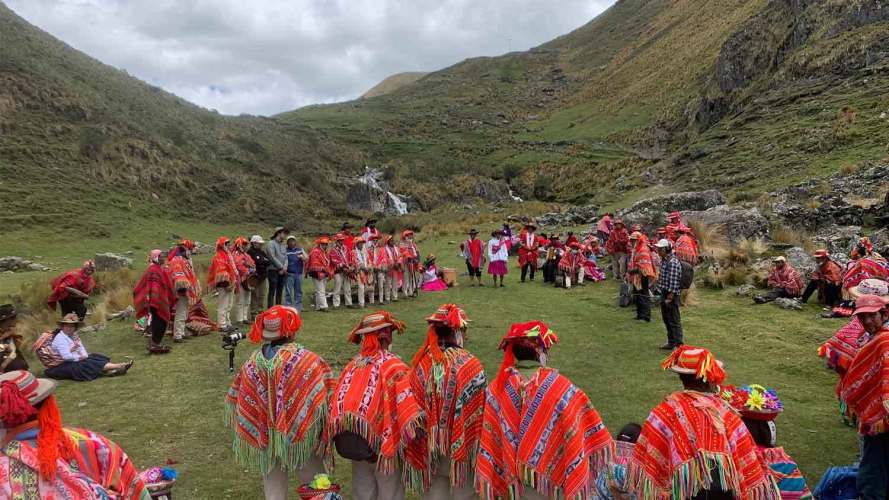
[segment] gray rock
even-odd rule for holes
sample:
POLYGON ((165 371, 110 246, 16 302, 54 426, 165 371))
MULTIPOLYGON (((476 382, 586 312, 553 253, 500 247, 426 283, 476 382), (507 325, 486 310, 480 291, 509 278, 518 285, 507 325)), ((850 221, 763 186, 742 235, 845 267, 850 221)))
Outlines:
POLYGON ((648 227, 653 226, 657 227, 665 225, 665 217, 667 213, 674 211, 686 211, 701 212, 726 203, 726 198, 722 193, 716 190, 693 192, 683 192, 653 197, 639 201, 627 209, 616 212, 617 216, 624 219, 629 224, 638 223, 648 227))
POLYGON ((816 266, 815 260, 810 254, 800 247, 794 247, 785 251, 784 255, 789 263, 802 275, 807 276, 813 272, 816 266))
POLYGON ((757 208, 734 208, 727 205, 720 205, 701 211, 683 211, 682 215, 685 222, 699 221, 711 226, 719 226, 730 241, 736 241, 743 238, 751 239, 756 238, 768 238, 770 233, 770 224, 767 218, 761 214, 757 208))
POLYGON ((349 210, 362 212, 383 213, 390 215, 401 215, 409 212, 411 206, 416 206, 415 202, 407 197, 395 194, 389 191, 389 186, 383 179, 383 171, 368 168, 364 174, 358 177, 349 178, 344 181, 346 185, 346 200, 349 210))
POLYGON ((32 271, 44 272, 49 270, 49 268, 41 264, 35 263, 31 263, 28 265, 28 269, 32 271))
POLYGON ((123 310, 111 314, 109 317, 110 320, 125 319, 131 318, 135 315, 135 311, 134 306, 130 305, 123 310))
POLYGON ((800 302, 796 299, 784 298, 776 298, 773 304, 783 309, 788 310, 802 310, 802 306, 800 302))
POLYGON ((537 222, 542 226, 563 226, 584 225, 592 223, 596 220, 598 212, 598 206, 594 205, 588 205, 584 206, 575 206, 570 208, 563 212, 555 212, 543 214, 537 218, 537 222))
POLYGON ((192 255, 210 254, 214 251, 214 247, 196 240, 194 243, 194 248, 192 251, 192 255))
POLYGON ((832 225, 820 229, 812 239, 813 243, 819 248, 827 249, 831 253, 848 253, 851 249, 853 245, 862 235, 862 228, 859 226, 842 226, 832 225))
POLYGON ((0 271, 15 271, 19 270, 23 268, 27 265, 26 260, 20 257, 14 256, 8 256, 4 257, 0 257, 0 271))
POLYGON ((739 296, 750 296, 755 289, 754 285, 746 284, 738 287, 735 293, 739 296))
POLYGON ((94 259, 97 271, 112 271, 132 267, 132 259, 113 253, 97 253, 94 259))

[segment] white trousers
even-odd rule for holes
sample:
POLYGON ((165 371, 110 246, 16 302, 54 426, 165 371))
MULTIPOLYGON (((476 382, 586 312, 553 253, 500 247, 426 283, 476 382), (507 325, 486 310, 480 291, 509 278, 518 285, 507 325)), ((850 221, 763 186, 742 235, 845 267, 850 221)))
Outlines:
POLYGON ((223 288, 218 288, 217 317, 217 322, 220 328, 224 329, 231 326, 230 314, 234 300, 234 294, 231 290, 223 288))
MULTIPOLYGON (((582 284, 584 280, 585 274, 585 270, 582 266, 577 273, 577 284, 582 284)), ((565 288, 571 288, 572 282, 572 274, 565 274, 565 288)))
POLYGON ((397 272, 393 272, 388 274, 387 278, 390 291, 390 302, 397 302, 399 294, 399 280, 397 272))
POLYGON ((326 293, 326 289, 327 279, 317 279, 313 278, 313 280, 315 291, 315 310, 323 310, 328 308, 326 293))
POLYGON ((391 283, 388 271, 378 271, 376 277, 376 282, 378 290, 378 299, 380 303, 385 303, 391 300, 391 283))
MULTIPOLYGON (((357 289, 358 305, 363 308, 365 305, 365 301, 366 285, 360 281, 360 279, 353 282, 356 285, 357 289)), ((373 293, 371 289, 371 298, 373 293)), ((350 297, 351 299, 351 292, 350 297)))
POLYGON ((334 308, 339 308, 341 301, 341 295, 342 295, 346 306, 352 306, 352 280, 347 275, 340 273, 334 274, 334 286, 332 299, 334 308))
MULTIPOLYGON (((263 487, 266 500, 286 500, 288 495, 288 472, 279 466, 275 466, 263 478, 263 487)), ((325 473, 325 469, 321 459, 317 457, 312 457, 298 472, 300 484, 304 484, 309 482, 313 479, 315 474, 325 473)))
POLYGON ((402 286, 403 292, 406 297, 412 297, 416 289, 416 274, 410 271, 405 271, 403 275, 403 282, 402 286))
POLYGON ((187 317, 189 306, 189 300, 187 296, 179 296, 176 301, 174 321, 174 338, 181 339, 185 337, 187 317))
POLYGON ((376 470, 376 464, 363 461, 352 461, 352 478, 353 500, 405 500, 405 489, 401 479, 401 470, 399 469, 388 475, 384 475, 376 470))
POLYGON ((463 487, 455 487, 452 489, 450 485, 450 459, 442 457, 437 470, 433 472, 429 491, 422 497, 426 500, 445 500, 449 499, 462 500, 470 500, 479 498, 472 483, 471 476, 466 478, 466 482, 463 487))
POLYGON ((250 322, 251 292, 242 288, 237 295, 236 314, 236 322, 250 322))
POLYGON ((370 304, 374 304, 375 302, 376 278, 376 273, 372 271, 368 271, 369 273, 373 273, 374 280, 371 284, 367 285, 360 285, 365 288, 365 290, 367 297, 367 302, 370 304))

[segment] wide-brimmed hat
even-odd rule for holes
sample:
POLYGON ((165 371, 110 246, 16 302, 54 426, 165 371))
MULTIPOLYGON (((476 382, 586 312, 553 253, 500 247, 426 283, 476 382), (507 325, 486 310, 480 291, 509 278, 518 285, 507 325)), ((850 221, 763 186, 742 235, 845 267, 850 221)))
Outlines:
POLYGON ((289 235, 285 240, 286 241, 297 241, 297 237, 293 235, 289 235))
POLYGON ((665 239, 660 239, 655 245, 656 247, 661 248, 672 248, 672 244, 669 240, 665 239))
POLYGON ((723 363, 717 359, 709 350, 705 348, 686 345, 682 345, 675 349, 661 364, 662 368, 667 369, 680 374, 690 374, 703 381, 715 384, 721 384, 724 380, 726 375, 723 369, 723 363))
POLYGON ((401 239, 404 239, 409 236, 413 236, 415 232, 409 229, 405 229, 401 234, 401 239))
POLYGON ((872 278, 870 279, 862 280, 859 284, 850 288, 849 293, 854 299, 865 295, 874 295, 882 297, 889 296, 889 283, 879 279, 872 278))
POLYGON ((537 229, 537 225, 533 222, 528 222, 524 224, 525 229, 526 228, 530 228, 537 229))
POLYGON ((786 263, 787 260, 786 257, 782 256, 775 256, 777 257, 773 257, 772 260, 773 263, 784 262, 786 263))
POLYGON ((341 230, 344 230, 354 228, 354 225, 349 222, 344 222, 341 227, 341 230))
POLYGON ((315 242, 318 245, 322 245, 329 244, 330 242, 330 238, 326 236, 323 236, 318 238, 315 242))
POLYGON ((477 229, 473 228, 467 233, 470 235, 477 235, 478 233, 477 229))
POLYGON ((342 242, 346 240, 346 236, 340 233, 338 233, 333 236, 333 240, 336 242, 342 242))
POLYGON ((285 226, 279 226, 275 228, 273 233, 271 237, 273 239, 277 237, 280 233, 284 232, 289 233, 289 229, 285 226))
POLYGON ((353 245, 357 245, 361 243, 365 243, 366 242, 364 238, 360 236, 356 236, 358 237, 353 238, 353 245))
POLYGON ((426 257, 426 262, 436 261, 436 256, 433 254, 428 254, 426 257))
POLYGON ((366 225, 374 224, 378 222, 377 219, 372 218, 367 220, 365 224, 366 225))
POLYGON ((618 218, 616 219, 614 219, 613 223, 615 226, 618 225, 625 225, 624 221, 622 219, 618 218))
POLYGON ((512 342, 525 339, 529 339, 535 341, 541 347, 547 350, 559 341, 557 334, 541 321, 535 320, 524 323, 517 323, 512 325, 507 333, 502 339, 499 348, 504 351, 508 344, 512 342))
POLYGON ((58 325, 68 324, 79 325, 83 323, 77 314, 72 312, 67 314, 57 321, 58 325))
POLYGON ((251 237, 250 242, 251 243, 257 243, 262 244, 266 242, 264 240, 260 235, 256 234, 251 237))
POLYGON ((629 235, 628 239, 631 240, 636 240, 641 239, 642 235, 643 234, 639 231, 634 231, 629 235))
POLYGON ((405 327, 404 323, 397 319, 388 312, 383 310, 366 315, 350 333, 348 339, 351 343, 361 344, 361 336, 388 328, 396 330, 400 333, 404 332, 405 327))
POLYGON ((813 257, 816 258, 829 258, 829 254, 827 250, 825 249, 818 249, 813 253, 813 257))
POLYGON ((301 327, 301 318, 298 311, 293 307, 281 305, 276 305, 257 315, 249 334, 250 341, 260 344, 261 340, 272 341, 282 338, 290 339, 294 337, 296 333, 301 327))
MULTIPOLYGON (((33 406, 41 402, 54 393, 56 386, 56 382, 49 379, 35 377, 31 372, 23 370, 15 370, 0 375, 0 387, 2 387, 3 382, 10 382, 16 385, 22 396, 27 399, 28 403, 33 406)), ((4 390, 0 388, 0 391, 4 390)))
POLYGON ((889 297, 874 295, 862 295, 856 299, 854 315, 879 312, 885 309, 889 303, 889 297))
POLYGON ((443 304, 437 308, 435 312, 425 319, 431 324, 440 324, 445 325, 454 330, 461 330, 466 329, 470 320, 463 309, 454 304, 443 304))
POLYGON ((504 234, 502 230, 500 229, 494 229, 491 233, 492 236, 496 236, 500 235, 501 236, 504 234))
POLYGON ((756 420, 773 421, 785 408, 774 390, 763 386, 754 384, 740 387, 728 386, 721 387, 720 396, 745 418, 756 420))
POLYGON ((13 304, 4 304, 0 306, 0 322, 17 317, 17 311, 13 304))

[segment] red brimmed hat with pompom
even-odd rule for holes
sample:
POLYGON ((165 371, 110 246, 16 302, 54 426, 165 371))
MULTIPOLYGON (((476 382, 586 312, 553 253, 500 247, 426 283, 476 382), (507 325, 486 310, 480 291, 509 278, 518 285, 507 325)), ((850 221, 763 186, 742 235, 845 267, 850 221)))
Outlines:
POLYGON ((444 360, 444 355, 438 343, 438 336, 436 332, 436 326, 444 326, 454 331, 464 333, 468 326, 469 320, 464 310, 454 304, 443 304, 430 316, 425 319, 429 324, 425 342, 419 349, 413 359, 412 364, 415 368, 420 362, 427 352, 432 356, 434 362, 441 364, 444 360))
POLYGON ((281 305, 275 305, 257 316, 251 329, 249 335, 250 342, 259 343, 263 340, 272 341, 281 338, 291 339, 301 327, 301 318, 299 313, 295 308, 281 305))
POLYGON ((501 341, 499 348, 504 351, 504 357, 493 384, 497 388, 502 387, 507 378, 509 369, 515 365, 515 356, 513 350, 515 344, 520 343, 534 348, 538 354, 538 360, 542 365, 546 365, 546 359, 549 349, 559 341, 558 336, 543 321, 535 320, 530 322, 513 324, 501 341))
POLYGON ((708 383, 716 384, 720 384, 725 380, 726 374, 723 368, 723 363, 717 359, 709 350, 705 348, 686 345, 682 345, 675 349, 662 363, 662 368, 671 370, 676 373, 695 375, 696 378, 708 383))
POLYGON ((405 324, 393 316, 387 311, 382 310, 366 315, 350 333, 348 339, 352 343, 362 345, 361 354, 368 355, 380 349, 378 333, 384 330, 395 330, 400 334, 406 329, 405 324))

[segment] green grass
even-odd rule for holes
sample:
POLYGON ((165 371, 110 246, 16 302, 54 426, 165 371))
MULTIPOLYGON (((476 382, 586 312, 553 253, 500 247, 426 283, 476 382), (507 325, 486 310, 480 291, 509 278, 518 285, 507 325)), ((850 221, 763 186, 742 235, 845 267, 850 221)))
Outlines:
MULTIPOLYGON (((167 356, 149 357, 144 352, 145 340, 134 332, 130 323, 110 323, 108 329, 84 337, 88 349, 120 359, 124 354, 136 357, 136 365, 127 377, 83 383, 62 382, 58 392, 65 424, 95 429, 120 443, 140 468, 175 460, 180 473, 177 496, 190 499, 235 498, 252 499, 261 495, 259 477, 235 465, 230 448, 230 431, 222 425, 223 398, 231 379, 226 370, 227 357, 215 335, 186 341, 167 356)), ((496 346, 511 322, 540 318, 552 326, 562 339, 552 352, 551 363, 587 392, 613 433, 628 421, 642 422, 649 411, 663 396, 679 387, 678 378, 658 368, 664 352, 655 348, 664 341, 664 329, 656 313, 651 325, 632 321, 633 311, 615 307, 616 289, 613 281, 567 291, 545 287, 539 282, 519 284, 516 269, 511 266, 505 289, 458 287, 442 293, 421 295, 419 299, 403 300, 388 309, 409 325, 406 334, 395 339, 394 351, 408 360, 426 336, 423 318, 442 302, 454 302, 464 307, 472 320, 467 346, 480 357, 489 373, 495 372, 502 357, 496 346)), ((787 312, 771 306, 756 306, 730 292, 698 291, 700 305, 683 310, 687 342, 712 348, 725 362, 730 384, 762 383, 777 389, 787 408, 779 420, 779 441, 797 461, 813 487, 827 466, 850 463, 858 447, 855 431, 840 424, 834 393, 835 375, 825 369, 814 352, 843 322, 816 319, 818 308, 809 305, 804 312, 787 312)), ((346 342, 347 334, 363 313, 346 309, 328 314, 307 312, 298 340, 324 357, 338 372, 357 350, 346 342)), ((422 235, 421 251, 436 253, 442 266, 461 268, 454 244, 460 237, 422 235)), ((139 230, 114 242, 134 241, 146 249, 167 242, 165 233, 139 230)), ((75 259, 84 257, 76 253, 109 246, 109 241, 84 241, 69 249, 75 259)), ((350 493, 348 462, 338 459, 335 477, 350 493)), ((188 226, 189 235, 210 241, 214 226, 188 226)), ((241 363, 254 348, 245 342, 237 350, 237 363, 241 363)), ((34 240, 29 248, 50 255, 64 255, 63 247, 51 253, 34 240)), ((207 297, 207 303, 213 310, 216 300, 207 297)))

